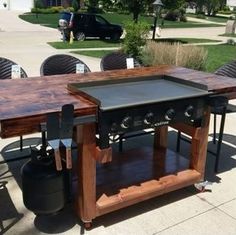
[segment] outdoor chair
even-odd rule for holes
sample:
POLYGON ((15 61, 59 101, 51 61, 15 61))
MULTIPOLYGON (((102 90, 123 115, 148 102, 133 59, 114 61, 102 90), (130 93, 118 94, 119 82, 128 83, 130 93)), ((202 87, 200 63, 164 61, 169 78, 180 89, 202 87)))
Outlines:
MULTIPOLYGON (((6 58, 0 57, 0 79, 12 79, 12 65, 16 65, 18 64, 6 58)), ((20 77, 22 78, 26 78, 27 76, 26 72, 22 69, 24 68, 20 68, 20 77)), ((21 135, 20 137, 20 149, 22 152, 23 148, 23 139, 21 135)))
MULTIPOLYGON (((225 105, 227 106, 216 107, 212 106, 211 111, 211 112, 214 116, 213 123, 213 143, 216 144, 216 125, 217 115, 221 116, 220 126, 217 143, 216 152, 214 152, 208 149, 208 152, 216 156, 215 164, 214 169, 215 172, 218 172, 220 154, 224 131, 225 118, 227 113, 235 113, 236 111, 236 105, 230 104, 225 105)), ((236 79, 236 61, 232 61, 232 62, 225 64, 215 71, 216 76, 217 75, 221 75, 223 80, 224 78, 223 76, 231 77, 236 79)), ((177 152, 181 151, 180 150, 180 141, 181 139, 185 140, 181 137, 181 133, 182 132, 178 131, 177 144, 177 152)))
MULTIPOLYGON (((6 58, 0 57, 0 79, 11 79, 12 77, 12 65, 16 65, 18 64, 6 58)), ((22 67, 21 70, 21 76, 19 77, 23 78, 26 78, 27 76, 26 72, 25 72, 22 67)))
MULTIPOLYGON (((123 69, 127 69, 127 65, 126 60, 128 58, 130 58, 130 56, 122 52, 113 52, 104 56, 101 60, 100 67, 102 71, 110 70, 123 69)), ((141 66, 138 61, 134 59, 134 67, 139 67, 141 66)))
POLYGON ((84 66, 84 72, 90 72, 90 70, 88 66, 82 61, 77 58, 70 55, 64 54, 55 54, 57 55, 53 55, 45 59, 41 65, 40 70, 40 75, 42 76, 51 75, 68 74, 72 73, 76 73, 76 68, 77 64, 83 64, 84 66))

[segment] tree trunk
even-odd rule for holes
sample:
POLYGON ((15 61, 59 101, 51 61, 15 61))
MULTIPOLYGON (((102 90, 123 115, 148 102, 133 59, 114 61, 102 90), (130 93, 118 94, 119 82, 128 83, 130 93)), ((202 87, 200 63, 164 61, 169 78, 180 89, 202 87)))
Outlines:
POLYGON ((138 21, 138 14, 134 12, 133 15, 133 19, 136 24, 138 21))

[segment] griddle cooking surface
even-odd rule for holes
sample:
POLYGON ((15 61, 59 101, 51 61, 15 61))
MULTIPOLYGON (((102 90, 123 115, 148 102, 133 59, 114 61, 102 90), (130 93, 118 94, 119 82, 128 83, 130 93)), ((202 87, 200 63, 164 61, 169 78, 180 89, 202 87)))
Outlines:
POLYGON ((152 103, 157 102, 168 101, 178 99, 194 97, 200 96, 208 94, 207 91, 190 86, 162 79, 155 80, 149 80, 130 82, 114 84, 100 85, 84 87, 78 89, 82 91, 93 97, 101 102, 100 109, 104 110, 108 110, 126 107, 152 103))

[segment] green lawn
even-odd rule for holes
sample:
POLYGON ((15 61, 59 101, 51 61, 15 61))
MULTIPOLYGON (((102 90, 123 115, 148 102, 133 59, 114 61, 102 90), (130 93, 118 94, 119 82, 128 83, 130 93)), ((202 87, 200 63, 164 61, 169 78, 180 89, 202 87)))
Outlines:
MULTIPOLYGON (((18 16, 22 19, 26 21, 31 23, 38 24, 50 27, 57 28, 58 24, 59 15, 58 13, 52 14, 38 14, 38 17, 36 17, 36 14, 32 13, 25 13, 25 14, 18 16)), ((186 22, 180 22, 166 21, 165 19, 163 27, 161 28, 178 28, 199 27, 209 27, 220 26, 216 24, 209 24, 190 22, 192 21, 186 22)), ((129 14, 107 13, 103 13, 105 14, 100 14, 105 18, 109 21, 109 22, 122 25, 125 21, 130 20, 132 20, 132 16, 133 15, 129 14)), ((149 23, 149 24, 153 24, 153 17, 147 16, 140 16, 140 19, 145 21, 149 23)))
POLYGON ((99 58, 101 58, 107 54, 108 54, 115 51, 116 50, 94 50, 92 51, 71 51, 71 53, 83 55, 88 56, 99 58))
MULTIPOLYGON (((206 18, 204 20, 217 23, 226 23, 228 19, 228 17, 220 16, 206 16, 206 18)), ((197 16, 193 14, 186 14, 187 17, 197 18, 197 16)))
POLYGON ((228 34, 224 33, 226 34, 220 34, 219 36, 233 37, 236 37, 236 34, 228 34))
MULTIPOLYGON (((207 59, 205 71, 210 72, 214 72, 218 68, 229 61, 236 60, 236 46, 229 45, 223 44, 225 45, 210 45, 204 46, 208 51, 208 57, 207 59)), ((83 55, 96 57, 100 58, 106 54, 112 52, 112 50, 102 50, 98 51, 74 51, 71 53, 75 53, 83 55)))
POLYGON ((30 13, 25 13, 25 14, 18 16, 22 19, 26 21, 34 24, 38 24, 53 28, 57 28, 58 24, 59 14, 38 14, 38 17, 36 17, 36 14, 30 13))
POLYGON ((236 60, 236 46, 228 45, 224 44, 226 45, 210 45, 204 46, 208 51, 208 56, 206 66, 206 71, 211 72, 213 72, 222 65, 230 61, 235 60, 236 60))
POLYGON ((61 42, 49 42, 48 44, 57 49, 72 49, 89 48, 96 48, 113 47, 120 47, 122 42, 122 40, 115 42, 111 40, 104 40, 90 39, 92 40, 87 39, 89 40, 79 41, 75 41, 71 44, 67 42, 59 41, 61 42))
MULTIPOLYGON (((116 42, 115 41, 107 40, 87 39, 89 40, 81 41, 75 41, 71 44, 67 42, 59 41, 61 42, 49 42, 48 44, 57 49, 75 49, 92 48, 119 47, 121 47, 123 40, 120 40, 116 42)), ((184 43, 196 43, 215 42, 220 42, 216 40, 205 39, 187 38, 174 38, 170 39, 162 38, 160 39, 156 39, 156 41, 180 41, 184 43)))

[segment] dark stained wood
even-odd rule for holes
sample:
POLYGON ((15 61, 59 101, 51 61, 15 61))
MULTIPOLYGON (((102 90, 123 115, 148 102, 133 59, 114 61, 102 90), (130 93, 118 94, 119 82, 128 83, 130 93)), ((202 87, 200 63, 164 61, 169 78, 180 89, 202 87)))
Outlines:
POLYGON ((167 148, 167 144, 168 144, 167 140, 168 130, 168 126, 161 126, 163 127, 155 128, 154 139, 154 148, 156 148, 157 149, 162 147, 167 148))
POLYGON ((208 86, 208 90, 217 93, 222 93, 226 95, 230 94, 230 99, 236 98, 236 79, 234 79, 217 75, 169 65, 163 65, 155 67, 138 68, 127 70, 120 70, 97 72, 82 74, 75 74, 48 76, 23 79, 5 80, 1 80, 0 93, 0 105, 1 137, 4 138, 33 133, 39 131, 39 123, 45 120, 45 114, 52 112, 59 112, 61 108, 64 104, 71 103, 75 105, 75 115, 96 114, 96 105, 78 96, 69 94, 67 90, 67 84, 73 82, 84 82, 115 79, 120 79, 136 77, 142 77, 160 75, 167 75, 174 76, 181 79, 194 81, 208 86))
POLYGON ((111 147, 104 149, 100 149, 98 145, 96 148, 96 152, 95 157, 96 161, 100 163, 107 163, 112 161, 112 149, 111 147))
POLYGON ((130 150, 121 154, 113 154, 113 161, 105 166, 101 165, 97 166, 97 216, 113 211, 156 196, 190 185, 199 180, 201 176, 196 170, 189 170, 189 161, 176 153, 168 150, 166 156, 162 156, 167 152, 164 149, 154 150, 152 148, 144 147, 143 148, 130 150), (163 161, 159 161, 159 159, 166 159, 163 161), (153 155, 157 155, 154 158, 153 155))
POLYGON ((202 128, 196 128, 195 131, 194 135, 192 137, 191 154, 190 168, 192 169, 196 169, 200 174, 201 172, 202 180, 204 180, 205 167, 207 151, 208 139, 209 128, 210 114, 210 108, 208 108, 205 113, 204 121, 201 127, 202 128))
POLYGON ((181 123, 171 125, 174 129, 178 130, 190 136, 191 136, 192 140, 191 139, 192 144, 191 145, 190 168, 197 170, 200 174, 201 172, 202 179, 204 179, 205 165, 206 157, 207 153, 208 137, 209 130, 210 112, 210 108, 208 107, 205 112, 204 115, 204 120, 201 127, 196 128, 192 126, 181 123))
POLYGON ((77 197, 75 198, 76 208, 77 215, 80 217, 83 222, 91 222, 96 216, 96 162, 94 158, 95 154, 96 145, 95 134, 95 124, 87 124, 82 126, 77 126, 77 136, 76 141, 78 145, 78 159, 77 164, 78 162, 77 168, 78 180, 77 193, 77 197))

